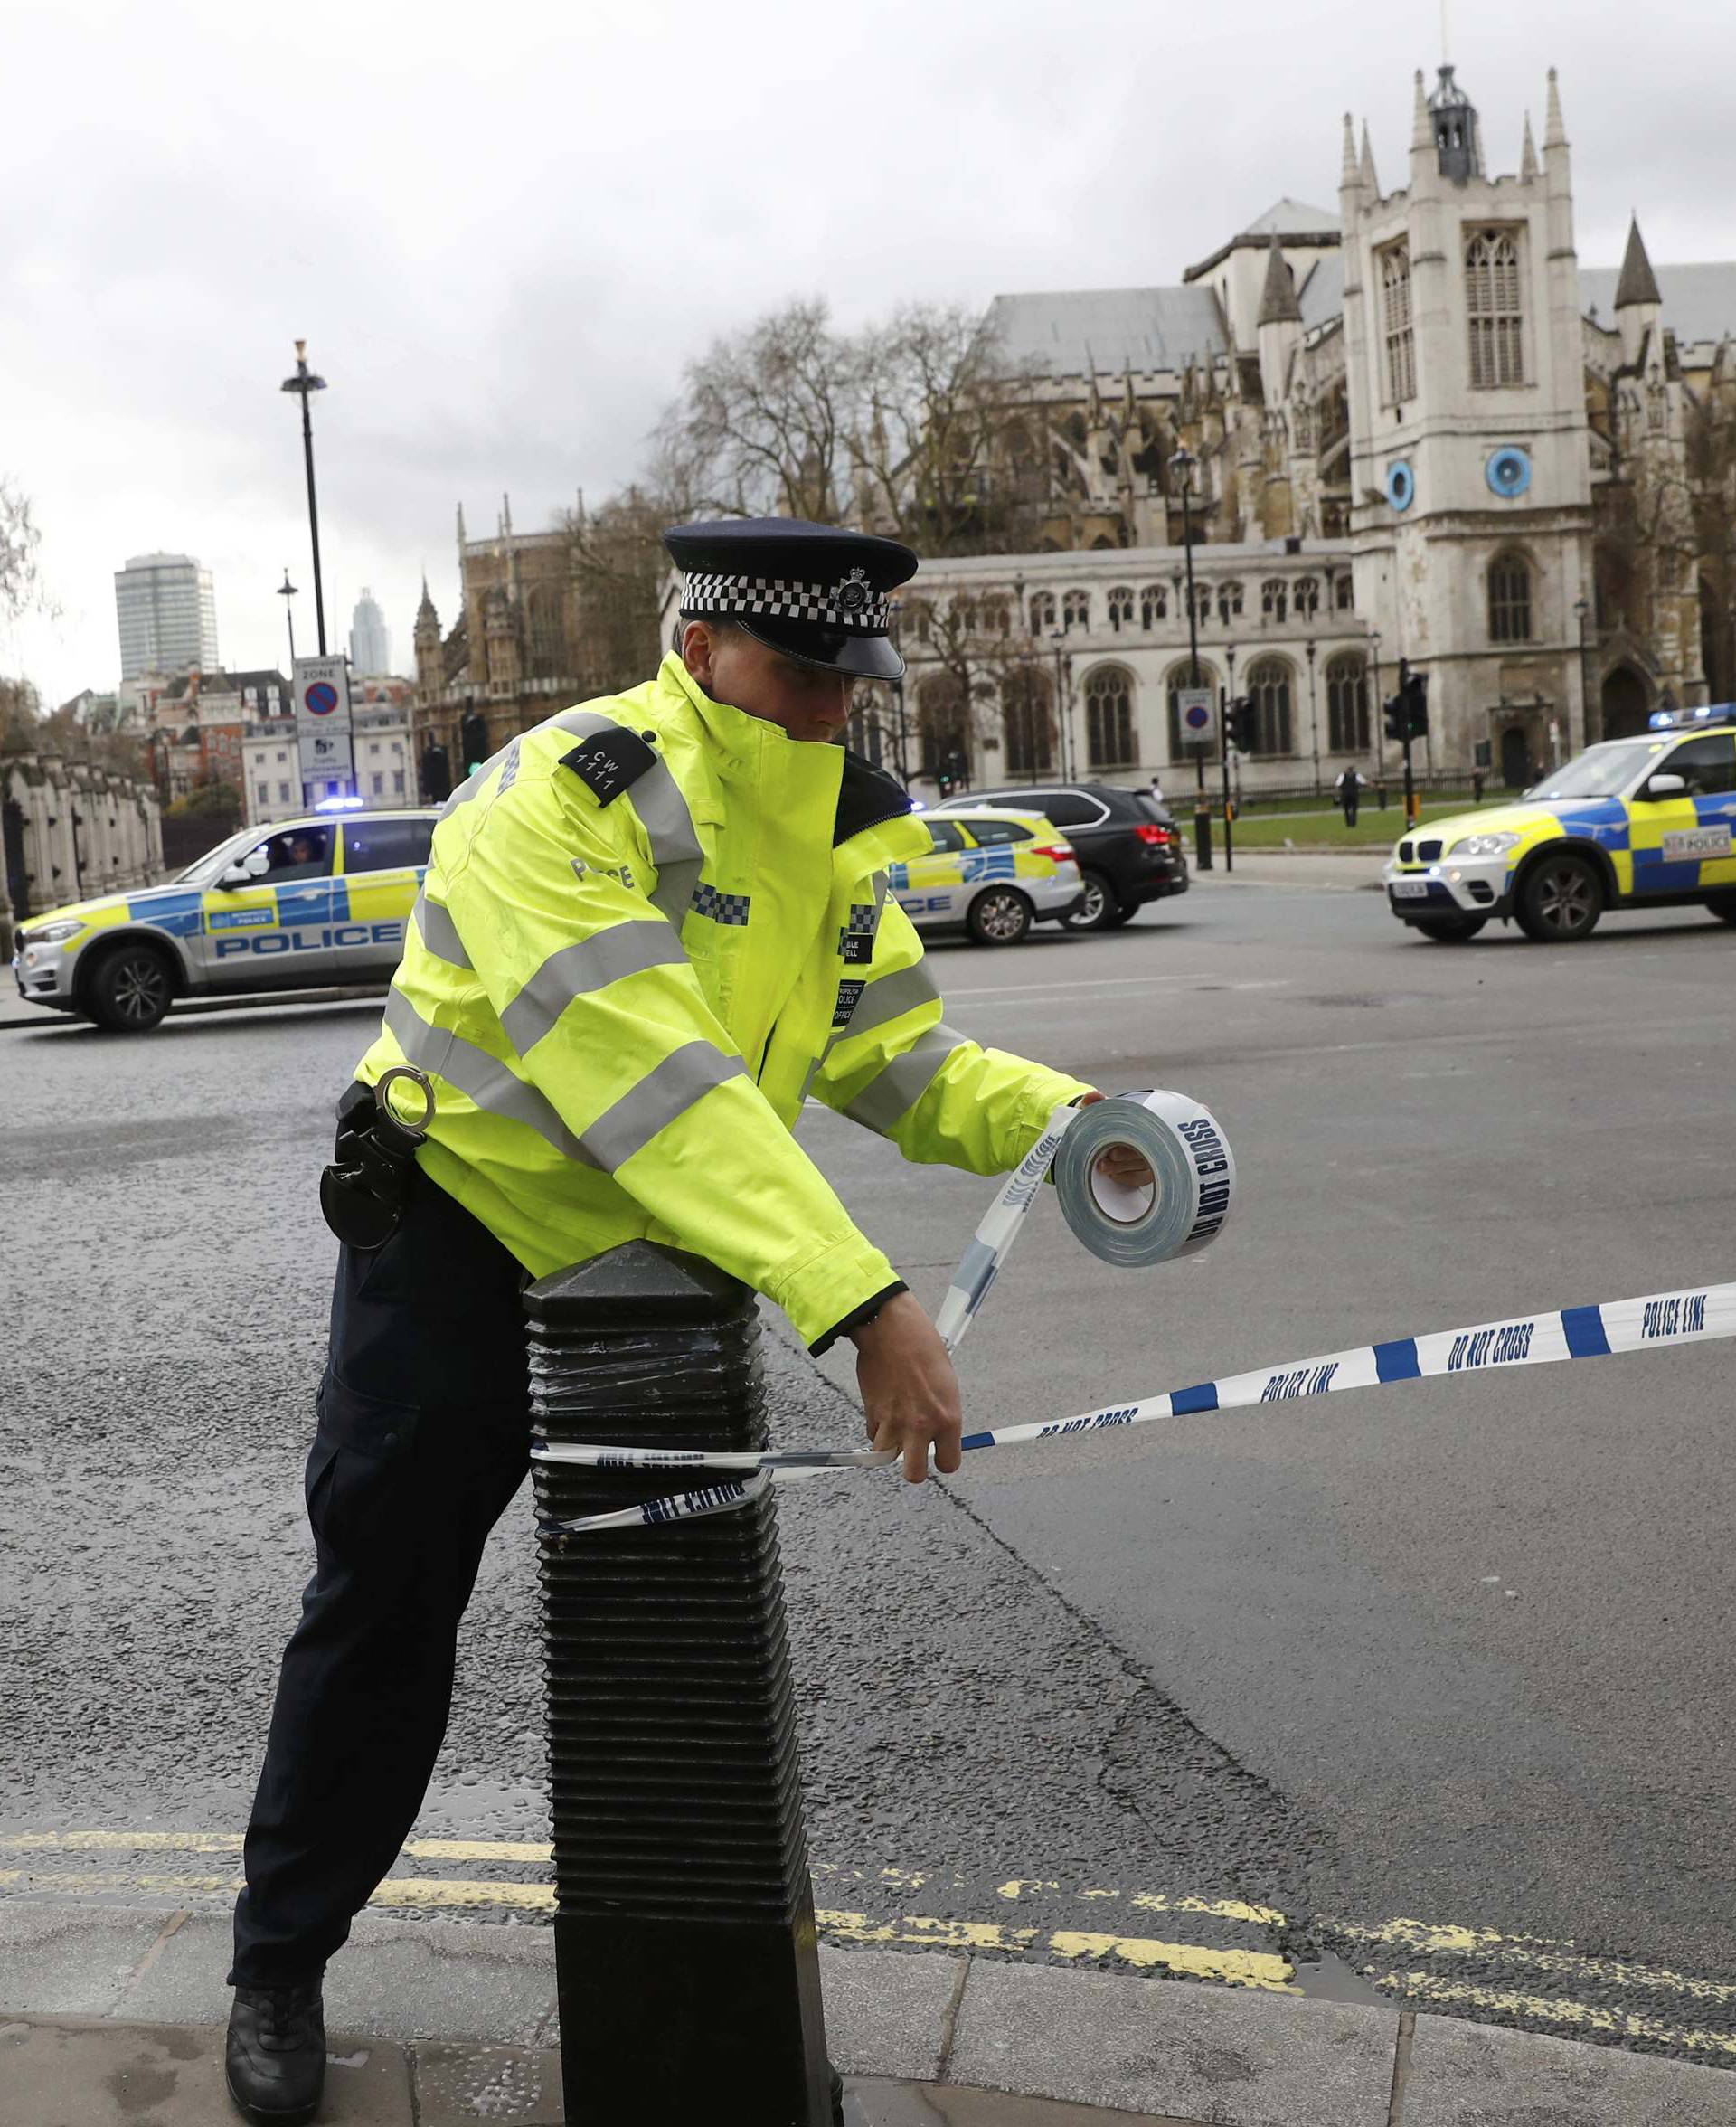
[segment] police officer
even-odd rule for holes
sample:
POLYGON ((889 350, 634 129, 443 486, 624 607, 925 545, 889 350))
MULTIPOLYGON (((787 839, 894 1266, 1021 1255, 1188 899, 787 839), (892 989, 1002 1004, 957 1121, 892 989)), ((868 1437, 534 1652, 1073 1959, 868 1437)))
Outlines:
POLYGON ((419 1810, 448 1719, 457 1632, 487 1534, 525 1475, 530 1429, 521 1282, 643 1236, 704 1255, 777 1302, 816 1353, 851 1338, 869 1437, 915 1479, 960 1465, 961 1402, 949 1358, 923 1311, 792 1137, 810 1095, 891 1139, 904 1156, 994 1175, 1017 1164, 1058 1102, 1102 1097, 1073 1077, 973 1043, 948 1027, 914 929, 886 891, 887 867, 929 846, 902 788, 841 746, 854 680, 901 676, 889 595, 916 572, 916 556, 898 543, 784 519, 683 525, 665 537, 686 580, 679 646, 647 685, 561 714, 514 739, 455 791, 444 809, 381 1030, 344 1100, 328 1212, 343 1238, 306 1493, 317 1563, 282 1665, 235 1915, 228 2085, 248 2118, 283 2126, 315 2116, 324 2074, 322 1970, 399 1852, 419 1810), (425 1143, 407 1160, 373 1090, 394 1065, 424 1073, 435 1097, 425 1143))

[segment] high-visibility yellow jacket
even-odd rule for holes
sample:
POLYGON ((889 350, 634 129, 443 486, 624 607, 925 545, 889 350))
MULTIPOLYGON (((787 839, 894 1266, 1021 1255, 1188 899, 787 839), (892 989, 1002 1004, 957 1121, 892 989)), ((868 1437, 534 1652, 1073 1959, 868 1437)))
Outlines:
POLYGON ((808 1093, 893 1140, 905 1157, 993 1175, 1017 1164, 1055 1106, 1086 1090, 1079 1081, 948 1031, 912 924, 886 893, 885 866, 929 846, 898 785, 833 745, 791 741, 778 726, 709 700, 674 655, 644 687, 571 709, 514 739, 454 793, 442 816, 380 1035, 359 1067, 365 1082, 403 1061, 431 1075, 438 1101, 421 1166, 537 1276, 641 1236, 703 1255, 775 1300, 808 1343, 820 1345, 897 1279, 790 1134, 808 1093))

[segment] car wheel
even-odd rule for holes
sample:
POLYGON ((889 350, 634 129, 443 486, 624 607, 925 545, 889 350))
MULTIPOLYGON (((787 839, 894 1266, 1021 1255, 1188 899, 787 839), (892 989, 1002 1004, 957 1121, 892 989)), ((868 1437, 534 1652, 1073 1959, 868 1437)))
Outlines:
POLYGON ((1514 915, 1522 930, 1535 942, 1575 942, 1590 935, 1604 912, 1605 895, 1601 878, 1592 861, 1574 852, 1566 851, 1540 857, 1522 878, 1514 906, 1514 915))
POLYGON ((1425 938, 1439 942, 1464 942, 1475 938, 1484 928, 1488 919, 1481 916, 1443 916, 1417 921, 1411 926, 1425 938))
POLYGON ((1118 903, 1106 923, 1104 928, 1119 928, 1129 922, 1137 912, 1137 904, 1118 903))
POLYGON ((1011 887, 994 887, 979 894, 970 906, 967 919, 969 934, 979 944, 1001 946, 1020 942, 1028 933, 1033 923, 1033 910, 1025 896, 1011 887))
POLYGON ((1088 931, 1106 930, 1116 925, 1120 903, 1107 878, 1097 871, 1086 870, 1081 873, 1082 900, 1078 909, 1063 920, 1069 928, 1088 931))
POLYGON ((118 946, 105 955, 88 981, 85 1006, 90 1017, 100 1027, 114 1032, 145 1032, 156 1026, 167 1013, 174 992, 174 973, 165 954, 158 948, 141 942, 118 946))
POLYGON ((1736 891, 1712 894, 1708 897, 1705 904, 1711 912, 1728 923, 1736 924, 1736 891))

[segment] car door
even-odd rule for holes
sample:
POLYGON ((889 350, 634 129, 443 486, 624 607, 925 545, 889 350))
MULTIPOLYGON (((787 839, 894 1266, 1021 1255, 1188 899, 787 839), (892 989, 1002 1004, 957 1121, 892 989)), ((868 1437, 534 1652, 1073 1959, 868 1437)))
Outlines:
POLYGON ((961 916, 963 879, 959 858, 967 846, 966 835, 956 821, 930 815, 922 820, 933 841, 930 853, 889 867, 889 888, 903 909, 919 924, 943 923, 961 916))
POLYGON ((348 818, 343 823, 341 874, 334 881, 333 934, 339 980, 389 980, 401 956, 407 927, 429 856, 434 815, 398 814, 348 818))
POLYGON ((330 979, 334 953, 329 936, 335 829, 329 821, 285 827, 265 835, 236 860, 251 876, 245 887, 213 883, 203 891, 202 933, 194 942, 203 988, 247 990, 272 988, 316 986, 330 979))
POLYGON ((1628 803, 1635 897, 1684 893, 1736 884, 1736 734, 1726 732, 1696 734, 1656 761, 1647 780, 1628 803), (1652 777, 1679 776, 1687 788, 1681 795, 1655 799, 1648 796, 1652 777))

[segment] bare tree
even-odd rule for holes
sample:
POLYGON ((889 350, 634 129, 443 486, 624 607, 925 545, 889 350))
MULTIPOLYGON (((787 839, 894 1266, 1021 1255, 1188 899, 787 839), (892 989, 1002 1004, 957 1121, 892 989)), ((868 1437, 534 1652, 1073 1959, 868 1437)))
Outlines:
POLYGON ((41 586, 38 564, 40 538, 29 501, 11 482, 0 476, 0 613, 14 619, 41 600, 41 586))
POLYGON ((972 591, 955 591, 938 600, 917 596, 905 608, 904 638, 910 648, 922 773, 936 773, 954 752, 968 759, 971 742, 1002 744, 1007 733, 1009 715, 1015 719, 1020 755, 1047 756, 1053 726, 1048 685, 1030 635, 1025 631, 1012 587, 989 586, 972 591))
POLYGON ((595 510, 567 512, 559 521, 572 541, 572 565, 578 589, 578 641, 571 647, 577 672, 597 694, 620 692, 646 679, 660 661, 659 611, 662 586, 670 564, 660 536, 675 513, 655 490, 631 485, 595 510))

